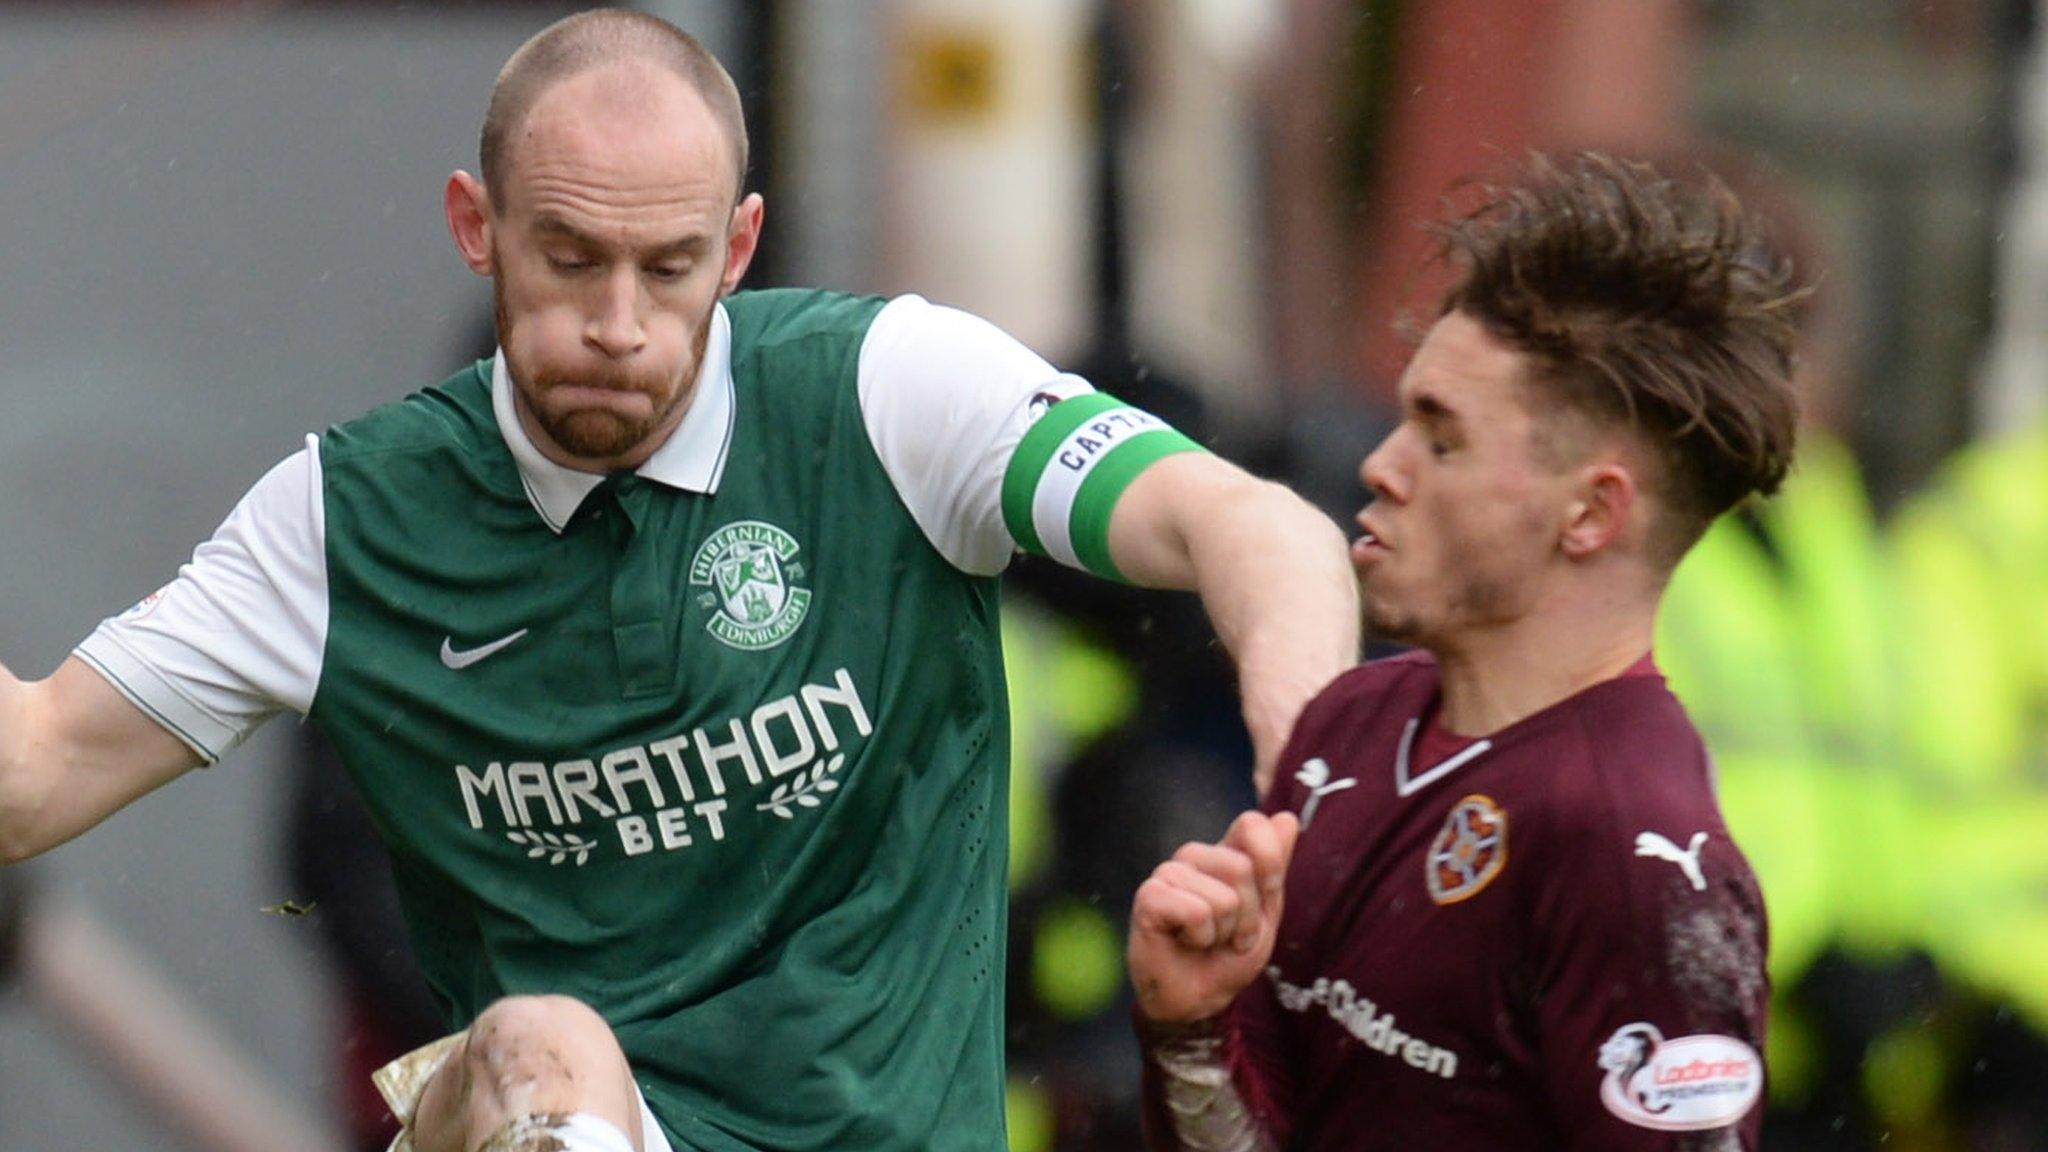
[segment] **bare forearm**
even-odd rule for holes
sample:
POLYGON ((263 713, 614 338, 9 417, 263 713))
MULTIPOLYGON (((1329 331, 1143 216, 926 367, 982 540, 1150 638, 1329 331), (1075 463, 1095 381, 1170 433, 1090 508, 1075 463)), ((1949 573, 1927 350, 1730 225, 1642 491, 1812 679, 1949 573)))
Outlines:
POLYGON ((1345 541, 1334 523, 1285 487, 1257 479, 1217 457, 1188 453, 1160 460, 1135 479, 1119 500, 1110 525, 1110 547, 1120 571, 1132 582, 1149 587, 1192 589, 1200 594, 1215 630, 1236 661, 1246 723, 1254 744, 1260 791, 1270 783, 1275 759, 1302 706, 1336 675, 1356 663, 1359 643, 1358 595, 1345 541))
POLYGON ((0 663, 0 775, 13 766, 16 756, 16 744, 23 729, 21 717, 25 686, 4 663, 0 663))
POLYGON ((0 862, 14 862, 40 853, 78 836, 130 802, 200 764, 199 757, 74 656, 45 681, 27 682, 0 668, 0 862))
POLYGON ((1281 485, 1257 481, 1230 493, 1189 534, 1189 550, 1196 585, 1217 633, 1232 654, 1238 670, 1246 722, 1254 740, 1261 795, 1271 780, 1274 760, 1303 705, 1337 675, 1357 662, 1359 649, 1359 596, 1342 534, 1329 519, 1281 485))
POLYGON ((32 689, 9 669, 0 664, 0 862, 12 863, 35 853, 29 849, 28 829, 33 826, 37 791, 31 778, 34 755, 30 745, 34 725, 31 721, 32 689))

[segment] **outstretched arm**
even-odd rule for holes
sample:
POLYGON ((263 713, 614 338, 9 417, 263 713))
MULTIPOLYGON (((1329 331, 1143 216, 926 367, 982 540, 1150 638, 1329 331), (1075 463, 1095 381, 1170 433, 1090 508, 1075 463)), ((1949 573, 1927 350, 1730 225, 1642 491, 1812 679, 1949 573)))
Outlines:
POLYGON ((44 852, 88 830, 127 804, 203 763, 199 755, 130 701, 75 655, 47 679, 26 683, 0 665, 0 860, 10 863, 44 852))
POLYGON ((884 306, 865 335, 859 362, 859 395, 864 422, 883 468, 926 537, 947 560, 965 572, 995 576, 1019 549, 1098 575, 1152 587, 1196 590, 1236 663, 1262 789, 1271 779, 1273 761, 1302 704, 1357 660, 1359 605, 1346 544, 1336 526, 1295 494, 1209 455, 1163 421, 1068 376, 984 320, 907 296, 884 306))
POLYGON ((1231 653, 1238 669, 1245 721, 1253 741, 1260 795, 1271 785, 1276 757, 1303 705, 1338 674, 1358 662, 1359 599, 1343 536, 1334 523, 1286 487, 1256 478, 1224 460, 1204 453, 1189 452, 1158 459, 1134 479, 1118 501, 1109 524, 1109 548, 1119 572, 1137 585, 1197 590, 1220 638, 1231 653))
POLYGON ((327 622, 320 463, 311 443, 266 473, 176 577, 134 608, 100 625, 48 679, 26 683, 0 666, 0 860, 15 861, 40 853, 83 833, 128 803, 224 753, 281 707, 306 712, 318 678, 327 622))

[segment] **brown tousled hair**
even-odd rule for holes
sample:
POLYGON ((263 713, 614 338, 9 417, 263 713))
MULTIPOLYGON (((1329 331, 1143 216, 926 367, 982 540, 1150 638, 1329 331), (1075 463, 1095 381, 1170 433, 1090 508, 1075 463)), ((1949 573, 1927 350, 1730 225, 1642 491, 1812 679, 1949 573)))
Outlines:
POLYGON ((517 49, 502 68, 492 90, 481 133, 480 166, 483 184, 499 208, 510 159, 510 139, 541 94, 555 83, 595 67, 627 60, 643 60, 662 66, 688 83, 704 100, 730 140, 735 161, 736 191, 745 184, 749 145, 738 89, 725 69, 699 41, 658 17, 630 10, 599 9, 571 15, 543 29, 517 49))
POLYGON ((1592 152, 1557 159, 1534 155, 1518 180, 1482 187, 1482 206, 1436 229, 1446 255, 1464 274, 1443 301, 1443 313, 1462 312, 1532 359, 1536 396, 1599 424, 1631 426, 1654 457, 1658 474, 1644 478, 1668 508, 1650 540, 1655 557, 1672 567, 1715 518, 1751 494, 1774 493, 1791 463, 1798 413, 1791 383, 1793 350, 1809 290, 1796 286, 1791 265, 1769 245, 1763 227, 1716 178, 1676 181, 1645 165, 1592 152))

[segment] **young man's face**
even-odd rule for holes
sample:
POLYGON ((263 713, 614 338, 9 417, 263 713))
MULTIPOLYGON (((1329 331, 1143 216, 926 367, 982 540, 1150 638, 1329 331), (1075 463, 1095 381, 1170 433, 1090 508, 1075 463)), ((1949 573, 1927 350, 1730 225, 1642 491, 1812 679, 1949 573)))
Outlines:
POLYGON ((492 190, 489 241, 498 331, 526 424, 544 450, 596 471, 634 466, 668 437, 687 410, 718 298, 736 286, 753 251, 760 220, 758 196, 736 204, 737 175, 731 143, 701 98, 680 79, 640 64, 602 67, 561 81, 543 93, 511 139, 505 187, 492 190))
POLYGON ((1378 637, 1435 648, 1454 647, 1468 634, 1519 619, 1536 601, 1549 566, 1560 560, 1559 535, 1571 497, 1571 471, 1547 465, 1536 449, 1539 427, 1528 406, 1527 357, 1490 335, 1476 320, 1455 311, 1433 325, 1399 383, 1402 423, 1364 460, 1360 474, 1375 498, 1357 519, 1365 534, 1352 547, 1352 561, 1360 574, 1367 626, 1378 637))

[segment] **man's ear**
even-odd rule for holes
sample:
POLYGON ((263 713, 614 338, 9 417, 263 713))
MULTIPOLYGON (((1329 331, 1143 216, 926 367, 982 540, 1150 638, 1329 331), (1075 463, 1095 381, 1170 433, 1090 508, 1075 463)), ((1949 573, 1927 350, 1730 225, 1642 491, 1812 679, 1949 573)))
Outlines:
POLYGON ((1590 557, 1620 538, 1628 528, 1631 513, 1640 492, 1630 470, 1622 462, 1610 461, 1589 466, 1580 474, 1578 496, 1570 506, 1560 536, 1560 545, 1568 557, 1576 560, 1590 557))
POLYGON ((477 274, 488 277, 495 274, 491 237, 492 217, 488 193, 480 182, 467 172, 458 170, 451 175, 444 190, 444 209, 449 229, 464 262, 477 274))
POLYGON ((764 218, 764 198, 758 193, 750 193, 734 207, 728 231, 726 259, 720 287, 721 296, 730 294, 737 289, 757 250, 764 218))

